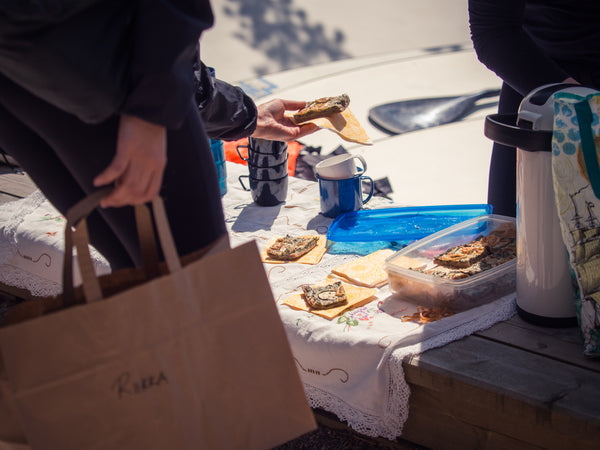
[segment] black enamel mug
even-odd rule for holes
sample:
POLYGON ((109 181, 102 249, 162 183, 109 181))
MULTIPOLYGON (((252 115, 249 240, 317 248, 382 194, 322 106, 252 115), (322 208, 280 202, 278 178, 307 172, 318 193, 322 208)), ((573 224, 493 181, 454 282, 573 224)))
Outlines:
POLYGON ((272 141, 254 138, 248 138, 248 145, 238 145, 236 149, 241 159, 255 166, 266 167, 272 167, 280 164, 287 160, 288 154, 288 146, 286 142, 276 141, 272 141), (245 156, 240 150, 245 148, 247 151, 245 156))
POLYGON ((248 175, 239 175, 239 181, 245 191, 250 191, 254 202, 258 205, 263 206, 274 206, 283 202, 286 200, 288 185, 288 176, 276 179, 258 179, 251 177, 248 175), (249 183, 249 188, 244 184, 243 179, 248 179, 249 183))
POLYGON ((288 175, 288 163, 287 158, 284 162, 275 166, 259 166, 249 163, 248 164, 249 173, 250 177, 260 180, 265 179, 276 179, 281 178, 288 175))

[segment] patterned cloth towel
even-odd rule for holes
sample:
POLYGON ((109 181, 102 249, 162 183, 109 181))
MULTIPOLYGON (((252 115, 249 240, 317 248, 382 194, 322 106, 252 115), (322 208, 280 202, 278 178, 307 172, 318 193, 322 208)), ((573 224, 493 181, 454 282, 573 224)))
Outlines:
POLYGON ((600 92, 585 97, 567 93, 557 93, 554 97, 554 116, 552 150, 552 166, 555 197, 563 241, 568 253, 575 291, 575 305, 578 320, 584 342, 583 352, 585 356, 600 358, 600 169, 598 165, 598 154, 600 154, 600 92))
MULTIPOLYGON (((401 321, 401 316, 415 312, 417 307, 393 297, 387 286, 379 287, 373 301, 329 319, 285 306, 282 300, 299 291, 301 285, 324 280, 334 268, 356 259, 362 255, 328 251, 318 264, 264 264, 311 406, 332 412, 356 430, 366 435, 393 439, 401 435, 403 426, 408 416, 409 387, 405 381, 402 366, 403 358, 440 346, 512 317, 515 312, 515 295, 510 295, 494 302, 426 325, 401 321)), ((233 247, 255 238, 261 250, 276 236, 313 234, 326 235, 332 220, 318 213, 320 207, 318 183, 290 177, 286 203, 265 208, 254 204, 250 193, 242 189, 237 177, 248 172, 246 166, 227 162, 228 191, 222 200, 233 247)), ((60 255, 63 245, 42 235, 56 232, 61 235, 63 224, 40 194, 36 193, 26 199, 0 207, 0 223, 12 222, 13 226, 3 226, 0 264, 18 253, 14 248, 14 241, 32 240, 29 255, 46 253, 60 255), (20 235, 26 230, 15 226, 26 205, 33 230, 27 231, 28 237, 20 235)), ((37 292, 47 292, 60 285, 60 271, 51 273, 31 267, 31 274, 46 283, 44 289, 37 288, 37 292)), ((388 200, 375 196, 366 207, 392 206, 388 200)), ((52 259, 63 261, 61 255, 52 259)))

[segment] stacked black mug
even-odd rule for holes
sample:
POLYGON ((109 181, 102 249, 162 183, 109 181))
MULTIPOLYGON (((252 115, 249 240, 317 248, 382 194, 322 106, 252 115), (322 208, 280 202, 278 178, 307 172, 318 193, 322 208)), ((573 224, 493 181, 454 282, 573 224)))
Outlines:
POLYGON ((248 145, 237 145, 237 151, 240 157, 248 163, 249 175, 240 175, 239 180, 243 189, 250 192, 255 203, 262 206, 272 206, 285 202, 288 186, 288 147, 286 142, 265 140, 251 137, 248 141, 248 145), (240 152, 240 148, 247 148, 247 158, 240 152), (244 184, 243 179, 249 179, 249 188, 244 184))

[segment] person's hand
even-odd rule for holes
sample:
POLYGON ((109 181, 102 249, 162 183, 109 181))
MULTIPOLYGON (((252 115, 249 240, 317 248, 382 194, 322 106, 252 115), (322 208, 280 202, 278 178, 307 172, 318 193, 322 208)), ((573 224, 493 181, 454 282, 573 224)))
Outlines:
POLYGON ((304 107, 307 103, 303 101, 294 101, 275 99, 257 106, 258 111, 257 126, 255 131, 251 136, 268 140, 289 142, 301 138, 320 129, 314 124, 310 123, 298 125, 289 117, 285 115, 285 111, 295 111, 304 107))
POLYGON ((162 182, 163 175, 166 164, 166 127, 151 123, 133 116, 122 115, 119 124, 115 156, 107 168, 92 181, 96 187, 114 183, 116 188, 100 202, 102 207, 115 207, 140 204, 150 201, 158 195, 162 182))

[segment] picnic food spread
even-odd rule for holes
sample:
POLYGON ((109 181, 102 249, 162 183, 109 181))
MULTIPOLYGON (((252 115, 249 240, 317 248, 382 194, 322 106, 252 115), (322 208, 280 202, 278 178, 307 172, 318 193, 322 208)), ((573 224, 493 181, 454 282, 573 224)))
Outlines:
MULTIPOLYGON (((514 219, 490 215, 484 215, 443 230, 415 243, 419 252, 415 254, 410 246, 398 252, 387 248, 381 249, 332 268, 326 280, 318 283, 305 284, 300 287, 303 292, 292 295, 282 302, 295 309, 303 309, 330 319, 361 304, 376 294, 377 289, 389 283, 391 292, 400 299, 418 305, 416 312, 401 316, 401 321, 411 321, 423 324, 429 323, 493 300, 513 290, 515 286, 516 230, 514 219), (477 278, 487 272, 491 275, 481 280, 477 278)), ((274 238, 262 251, 266 261, 273 263, 301 262, 311 264, 318 264, 327 249, 325 236, 287 236, 274 238)))

